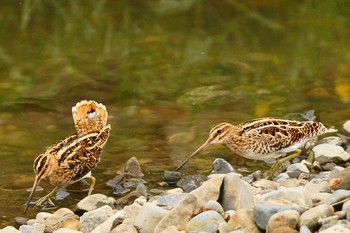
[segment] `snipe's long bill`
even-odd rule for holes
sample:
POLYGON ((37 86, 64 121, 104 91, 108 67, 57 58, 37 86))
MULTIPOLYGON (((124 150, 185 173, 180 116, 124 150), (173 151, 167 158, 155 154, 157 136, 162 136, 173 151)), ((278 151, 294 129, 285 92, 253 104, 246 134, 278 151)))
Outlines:
POLYGON ((215 126, 210 132, 207 141, 202 145, 179 165, 175 170, 180 170, 189 160, 210 144, 221 144, 229 149, 233 152, 245 158, 257 160, 266 160, 275 159, 290 152, 298 151, 299 148, 302 148, 309 139, 324 134, 338 131, 331 128, 326 128, 321 122, 307 121, 297 121, 279 118, 269 117, 265 117, 263 118, 259 118, 243 123, 237 125, 233 125, 228 123, 221 123, 215 126))
POLYGON ((36 177, 29 197, 24 209, 24 215, 27 211, 31 200, 40 181, 43 180, 56 187, 50 193, 36 202, 39 205, 48 200, 58 187, 65 187, 70 184, 74 183, 84 178, 91 178, 91 183, 88 195, 92 193, 95 182, 95 178, 91 176, 91 171, 100 161, 100 157, 104 147, 108 139, 111 128, 107 123, 107 112, 105 106, 94 101, 87 101, 85 100, 78 103, 72 109, 73 117, 76 129, 76 133, 50 146, 46 151, 35 159, 33 166, 36 177))

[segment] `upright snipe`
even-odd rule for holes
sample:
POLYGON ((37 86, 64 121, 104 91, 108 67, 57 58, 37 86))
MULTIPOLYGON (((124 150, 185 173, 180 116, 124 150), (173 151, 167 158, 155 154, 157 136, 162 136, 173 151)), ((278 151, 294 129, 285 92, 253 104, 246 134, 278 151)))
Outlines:
POLYGON ((63 187, 88 177, 92 180, 88 194, 89 195, 92 193, 95 182, 95 178, 91 176, 91 171, 100 161, 100 156, 107 141, 111 129, 110 125, 106 125, 108 115, 105 106, 94 101, 87 101, 85 100, 78 103, 72 109, 73 117, 77 133, 67 137, 49 147, 46 152, 38 156, 35 160, 33 165, 36 176, 33 186, 24 210, 24 215, 29 206, 32 197, 40 181, 45 180, 56 188, 46 196, 38 200, 35 204, 39 205, 49 198, 55 191, 59 187, 63 187))
MULTIPOLYGON (((221 144, 240 156, 250 159, 263 160, 275 159, 290 152, 296 152, 289 156, 288 155, 288 160, 297 156, 301 153, 300 149, 310 138, 327 133, 335 132, 338 130, 326 128, 321 122, 305 121, 298 121, 269 117, 255 119, 238 125, 234 125, 227 123, 221 123, 215 126, 210 132, 207 141, 201 146, 180 165, 178 166, 176 170, 181 169, 189 160, 203 149, 210 144, 221 144)), ((283 161, 287 161, 287 159, 282 159, 277 162, 274 169, 278 167, 283 161)), ((269 175, 270 179, 274 172, 272 169, 269 175)))

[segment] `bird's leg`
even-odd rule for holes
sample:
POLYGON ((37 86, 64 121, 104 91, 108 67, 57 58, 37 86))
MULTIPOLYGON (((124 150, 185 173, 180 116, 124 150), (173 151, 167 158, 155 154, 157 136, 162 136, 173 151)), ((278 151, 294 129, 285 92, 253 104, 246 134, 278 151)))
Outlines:
POLYGON ((93 190, 94 190, 94 187, 96 180, 97 179, 92 176, 90 176, 91 181, 90 188, 88 192, 88 196, 91 195, 93 190))
POLYGON ((299 149, 296 150, 296 151, 285 157, 277 160, 275 164, 273 165, 269 171, 267 177, 266 175, 266 179, 271 179, 278 170, 282 168, 283 161, 284 162, 289 161, 295 158, 301 154, 301 150, 299 149))
POLYGON ((55 205, 50 198, 58 188, 58 186, 56 186, 50 193, 36 201, 35 204, 37 206, 39 206, 46 201, 48 201, 50 205, 55 205))

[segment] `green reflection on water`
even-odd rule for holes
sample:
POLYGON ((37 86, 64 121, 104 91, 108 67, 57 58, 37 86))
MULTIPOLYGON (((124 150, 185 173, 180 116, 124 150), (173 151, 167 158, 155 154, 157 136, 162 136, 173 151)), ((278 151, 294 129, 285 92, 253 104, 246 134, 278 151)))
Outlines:
MULTIPOLYGON (((233 0, 221 1, 174 1, 168 0, 139 2, 115 1, 37 1, 25 0, 21 1, 3 1, 1 8, 0 47, 0 97, 1 103, 0 124, 1 192, 0 196, 2 225, 8 225, 13 216, 19 216, 28 194, 25 189, 31 187, 33 180, 32 161, 48 146, 74 132, 70 108, 82 99, 93 99, 106 105, 110 115, 109 121, 113 128, 101 164, 94 170, 99 184, 96 191, 108 194, 113 192, 103 183, 113 177, 118 168, 133 155, 153 174, 145 179, 154 184, 161 180, 162 171, 173 169, 205 140, 211 127, 222 121, 237 123, 259 116, 278 116, 315 109, 317 116, 327 125, 339 126, 349 117, 350 87, 349 44, 349 21, 350 5, 345 1, 307 1, 298 3, 281 1, 250 1, 239 3, 233 0)), ((215 147, 203 152, 190 162, 185 174, 194 170, 207 172, 216 156, 211 156, 211 151, 216 151, 236 167, 246 167, 250 170, 267 167, 263 162, 253 162, 239 159, 222 147, 215 147)), ((29 216, 33 216, 39 210, 31 208, 29 216)), ((43 185, 46 192, 52 187, 43 185)))

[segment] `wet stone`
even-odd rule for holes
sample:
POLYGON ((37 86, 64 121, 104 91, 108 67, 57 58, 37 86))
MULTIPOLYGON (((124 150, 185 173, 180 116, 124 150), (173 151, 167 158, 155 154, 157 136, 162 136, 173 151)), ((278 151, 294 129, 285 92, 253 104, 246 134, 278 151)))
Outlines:
POLYGON ((113 186, 114 191, 113 194, 117 196, 121 196, 124 195, 130 191, 130 189, 128 188, 123 187, 121 184, 116 185, 114 188, 113 186))
POLYGON ((177 183, 181 178, 181 173, 179 172, 169 171, 165 171, 163 177, 163 181, 164 181, 170 185, 173 185, 177 183))
POLYGON ((211 172, 211 173, 216 174, 226 174, 231 172, 235 172, 235 170, 230 163, 229 163, 225 160, 221 158, 218 158, 214 160, 212 165, 213 169, 211 172))
POLYGON ((190 192, 198 188, 204 182, 208 179, 206 176, 202 175, 194 174, 196 175, 190 175, 185 178, 181 179, 177 184, 177 186, 183 189, 185 193, 186 192, 190 192))

